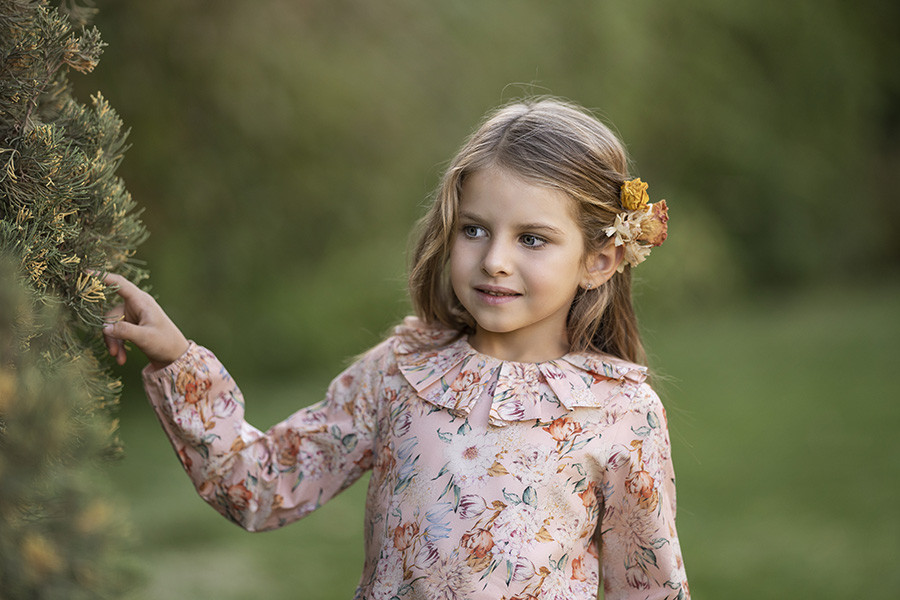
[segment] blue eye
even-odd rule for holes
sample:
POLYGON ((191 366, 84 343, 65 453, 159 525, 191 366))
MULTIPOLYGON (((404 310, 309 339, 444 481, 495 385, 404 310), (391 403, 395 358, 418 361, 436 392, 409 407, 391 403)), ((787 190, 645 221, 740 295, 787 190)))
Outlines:
POLYGON ((521 236, 521 241, 524 246, 531 248, 538 248, 546 244, 545 240, 537 236, 529 234, 521 236))
POLYGON ((475 238, 483 236, 484 232, 483 228, 473 225, 466 225, 462 227, 462 232, 466 237, 471 238, 475 238))

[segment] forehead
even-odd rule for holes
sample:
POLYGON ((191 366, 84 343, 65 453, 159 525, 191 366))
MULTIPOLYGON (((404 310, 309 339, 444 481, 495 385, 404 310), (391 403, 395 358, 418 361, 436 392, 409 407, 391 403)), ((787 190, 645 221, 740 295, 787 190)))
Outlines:
POLYGON ((529 180, 507 169, 492 166, 477 170, 467 176, 462 185, 459 207, 460 217, 465 216, 499 220, 506 222, 543 223, 562 229, 578 229, 576 202, 561 190, 529 180))

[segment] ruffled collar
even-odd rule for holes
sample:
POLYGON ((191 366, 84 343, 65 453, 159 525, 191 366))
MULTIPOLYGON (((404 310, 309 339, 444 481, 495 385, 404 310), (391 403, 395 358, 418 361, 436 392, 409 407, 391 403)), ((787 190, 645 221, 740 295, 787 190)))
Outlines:
POLYGON ((468 415, 479 398, 487 392, 492 398, 489 420, 492 425, 501 426, 517 421, 549 420, 549 415, 558 414, 561 408, 571 410, 577 407, 601 407, 617 396, 632 397, 647 375, 647 368, 608 356, 590 353, 570 353, 558 359, 535 363, 505 361, 480 353, 469 344, 467 338, 445 329, 426 328, 418 319, 409 318, 396 330, 394 351, 401 374, 424 400, 460 416, 468 415))

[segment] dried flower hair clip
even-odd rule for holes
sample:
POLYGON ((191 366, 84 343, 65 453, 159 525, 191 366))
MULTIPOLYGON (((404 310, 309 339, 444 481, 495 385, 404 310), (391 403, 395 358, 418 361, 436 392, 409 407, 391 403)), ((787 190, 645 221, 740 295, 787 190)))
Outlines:
POLYGON ((607 236, 613 238, 616 246, 623 246, 625 251, 623 260, 617 268, 618 272, 623 272, 626 264, 634 267, 644 261, 650 253, 652 247, 660 246, 666 240, 668 216, 666 201, 662 200, 654 204, 649 204, 648 184, 636 178, 624 182, 621 188, 620 198, 624 211, 618 214, 613 225, 604 229, 607 236))

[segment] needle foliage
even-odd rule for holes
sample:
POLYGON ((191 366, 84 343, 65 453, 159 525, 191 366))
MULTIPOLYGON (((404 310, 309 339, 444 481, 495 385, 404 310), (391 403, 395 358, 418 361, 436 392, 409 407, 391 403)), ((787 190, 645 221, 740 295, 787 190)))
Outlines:
POLYGON ((111 414, 122 387, 98 359, 104 353, 98 333, 113 293, 100 281, 102 271, 116 271, 140 282, 147 274, 134 259, 136 248, 147 235, 138 210, 116 171, 127 146, 121 119, 98 92, 87 105, 74 98, 69 75, 89 72, 96 66, 104 45, 97 29, 86 26, 94 11, 67 1, 56 7, 43 0, 0 0, 0 598, 115 598, 122 577, 110 564, 124 536, 120 514, 103 493, 102 460, 116 454, 115 422, 111 414))

